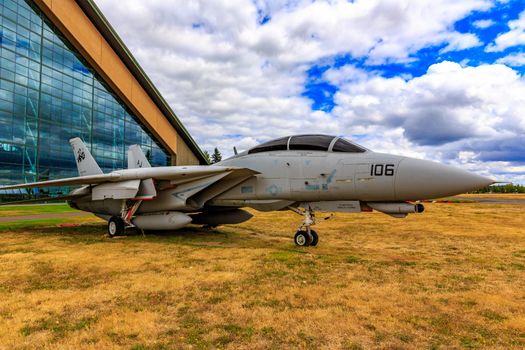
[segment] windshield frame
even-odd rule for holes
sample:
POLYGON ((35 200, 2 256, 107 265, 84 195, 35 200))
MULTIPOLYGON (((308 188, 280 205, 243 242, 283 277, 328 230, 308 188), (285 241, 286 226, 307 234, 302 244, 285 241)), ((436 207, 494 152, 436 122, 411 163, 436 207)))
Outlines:
POLYGON ((370 151, 370 150, 363 146, 343 137, 320 134, 297 134, 273 139, 262 143, 251 148, 241 153, 240 155, 249 154, 253 154, 269 152, 295 151, 312 152, 341 153, 364 153, 370 151), (307 136, 314 137, 331 138, 326 149, 305 149, 293 148, 293 139, 297 137, 309 137, 307 136), (334 151, 334 147, 340 140, 345 143, 352 145, 356 151, 334 151), (277 146, 277 149, 265 149, 264 145, 268 145, 268 147, 277 146), (280 143, 276 142, 280 141, 280 143), (271 144, 275 143, 275 145, 271 144))

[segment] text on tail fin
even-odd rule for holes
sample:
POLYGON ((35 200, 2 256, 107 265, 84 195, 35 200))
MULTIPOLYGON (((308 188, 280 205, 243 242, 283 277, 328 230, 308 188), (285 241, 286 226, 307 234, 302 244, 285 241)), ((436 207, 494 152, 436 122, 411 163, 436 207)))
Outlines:
POLYGON ((128 169, 139 168, 144 168, 151 167, 150 163, 149 162, 139 146, 137 145, 133 145, 128 148, 128 169))
POLYGON ((76 137, 77 138, 70 139, 69 141, 73 149, 78 170, 80 176, 104 174, 100 168, 86 146, 85 145, 80 138, 76 137))

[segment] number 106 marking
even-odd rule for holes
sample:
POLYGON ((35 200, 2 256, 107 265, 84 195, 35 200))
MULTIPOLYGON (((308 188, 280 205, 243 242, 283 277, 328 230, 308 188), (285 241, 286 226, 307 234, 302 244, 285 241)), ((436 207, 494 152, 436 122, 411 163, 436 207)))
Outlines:
POLYGON ((371 167, 370 175, 373 176, 393 176, 394 174, 394 164, 372 164, 371 167))

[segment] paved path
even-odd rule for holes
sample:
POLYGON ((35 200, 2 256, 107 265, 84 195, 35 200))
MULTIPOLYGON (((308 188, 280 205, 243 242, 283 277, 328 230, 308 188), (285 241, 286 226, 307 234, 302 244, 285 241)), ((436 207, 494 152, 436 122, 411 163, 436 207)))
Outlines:
POLYGON ((66 213, 56 213, 28 215, 6 216, 0 216, 0 223, 5 222, 12 222, 30 220, 48 219, 63 218, 73 217, 86 216, 92 215, 91 213, 83 212, 70 212, 66 213))

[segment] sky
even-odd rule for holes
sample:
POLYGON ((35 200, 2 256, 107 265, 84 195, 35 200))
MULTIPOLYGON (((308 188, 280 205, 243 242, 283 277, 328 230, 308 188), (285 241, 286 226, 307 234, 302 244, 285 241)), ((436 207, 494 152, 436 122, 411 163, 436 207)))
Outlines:
POLYGON ((125 0, 95 0, 121 38, 202 149, 210 151, 217 146, 224 155, 232 154, 234 145, 240 151, 276 137, 301 133, 323 133, 346 137, 372 150, 432 160, 460 167, 498 180, 525 184, 525 0, 268 0, 125 0))

